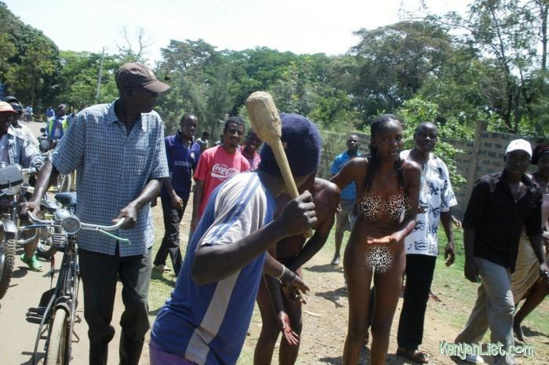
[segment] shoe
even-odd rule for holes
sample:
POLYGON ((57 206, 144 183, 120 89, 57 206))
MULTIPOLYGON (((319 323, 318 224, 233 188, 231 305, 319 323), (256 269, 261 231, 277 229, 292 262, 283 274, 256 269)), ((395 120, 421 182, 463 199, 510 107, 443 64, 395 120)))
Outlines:
POLYGON ((332 260, 331 265, 338 266, 340 263, 340 258, 338 257, 336 257, 332 260))
POLYGON ((400 347, 397 350, 396 355, 411 361, 411 362, 419 364, 426 364, 430 361, 429 360, 426 353, 422 351, 417 350, 410 350, 400 347))
POLYGON ((483 358, 479 355, 468 354, 465 359, 465 361, 470 363, 477 364, 485 363, 483 358))
POLYGON ((34 255, 30 258, 27 258, 25 253, 23 253, 20 257, 20 258, 24 263, 28 265, 30 270, 36 272, 42 272, 42 267, 40 263, 37 258, 36 254, 32 254, 34 255))
POLYGON ((155 265, 153 266, 153 270, 154 270, 161 273, 167 273, 171 271, 172 270, 165 265, 161 264, 162 265, 155 265))

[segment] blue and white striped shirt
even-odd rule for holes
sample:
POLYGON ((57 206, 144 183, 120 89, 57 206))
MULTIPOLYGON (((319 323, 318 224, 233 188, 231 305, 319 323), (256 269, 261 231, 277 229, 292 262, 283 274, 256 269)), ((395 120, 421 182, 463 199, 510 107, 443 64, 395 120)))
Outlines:
MULTIPOLYGON (((56 169, 63 174, 68 174, 77 168, 77 186, 78 202, 75 214, 84 222, 111 226, 112 220, 117 217, 121 209, 138 197, 149 180, 168 177, 168 168, 165 150, 163 122, 157 112, 143 113, 128 135, 125 126, 118 120, 114 108, 115 103, 96 105, 85 109, 76 115, 69 129, 50 158, 56 169)), ((124 243, 119 244, 120 257, 144 254, 153 244, 154 238, 150 205, 146 205, 138 213, 136 226, 127 230, 120 230, 113 232, 116 236, 131 239, 131 245, 124 243)), ((78 236, 79 248, 93 252, 114 255, 117 241, 98 232, 81 230, 78 236)))
POLYGON ((151 332, 151 337, 162 350, 201 365, 235 364, 242 348, 250 322, 259 285, 262 276, 265 254, 261 254, 241 269, 223 280, 204 285, 197 285, 192 278, 191 269, 197 247, 204 245, 229 245, 247 236, 272 220, 276 202, 265 188, 255 172, 245 172, 234 176, 214 190, 208 201, 207 207, 193 236, 187 249, 185 260, 170 299, 160 311, 151 332))

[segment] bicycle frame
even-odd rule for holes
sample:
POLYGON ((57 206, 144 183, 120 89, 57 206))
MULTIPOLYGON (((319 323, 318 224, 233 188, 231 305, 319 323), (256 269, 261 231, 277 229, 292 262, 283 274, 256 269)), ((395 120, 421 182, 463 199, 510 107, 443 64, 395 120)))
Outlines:
MULTIPOLYGON (((48 331, 44 348, 46 360, 45 365, 69 364, 71 358, 73 334, 79 342, 79 338, 73 330, 74 325, 78 319, 76 313, 78 302, 78 297, 80 278, 78 259, 77 234, 80 229, 95 230, 110 236, 114 236, 106 231, 119 229, 125 220, 121 220, 113 226, 105 226, 83 223, 75 216, 66 210, 58 210, 56 221, 47 221, 38 219, 29 212, 28 215, 33 224, 23 229, 34 229, 46 226, 63 227, 67 219, 73 219, 72 224, 77 223, 77 229, 71 232, 55 233, 53 237, 53 244, 58 251, 63 251, 63 257, 55 288, 49 291, 51 295, 44 310, 38 308, 27 313, 27 317, 41 317, 40 323, 33 353, 33 365, 38 363, 38 350, 43 334, 48 331), (56 319, 59 315, 62 323, 57 323, 56 319), (59 333, 52 333, 55 331, 62 331, 59 333)), ((115 236, 122 242, 129 241, 115 236)), ((54 266, 52 264, 52 276, 54 266)))
MULTIPOLYGON (((61 263, 56 286, 44 311, 38 332, 33 354, 37 354, 41 338, 46 330, 52 330, 44 327, 50 325, 53 321, 53 317, 59 308, 66 312, 68 319, 66 323, 66 333, 63 358, 68 360, 62 363, 69 363, 71 357, 71 346, 73 333, 77 338, 77 343, 79 340, 78 336, 74 333, 73 328, 76 318, 76 311, 78 303, 78 298, 80 277, 79 272, 76 239, 76 235, 69 235, 61 263)), ((50 339, 49 333, 45 345, 46 355, 49 351, 50 339)), ((36 355, 33 358, 33 364, 36 364, 36 355)))

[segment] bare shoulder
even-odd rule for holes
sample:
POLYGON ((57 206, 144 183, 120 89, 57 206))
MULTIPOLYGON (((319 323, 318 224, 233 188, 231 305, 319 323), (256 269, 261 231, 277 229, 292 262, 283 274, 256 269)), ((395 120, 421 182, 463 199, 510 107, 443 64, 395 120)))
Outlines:
POLYGON ((402 164, 403 170, 406 175, 414 176, 417 175, 421 175, 422 169, 420 165, 416 162, 411 160, 403 160, 402 164))
POLYGON ((363 168, 367 166, 368 164, 368 158, 364 156, 359 156, 361 157, 355 157, 349 160, 345 165, 347 165, 359 168, 363 168))
POLYGON ((312 193, 315 204, 326 209, 335 211, 339 203, 340 197, 340 191, 337 185, 329 181, 319 178, 315 178, 315 180, 312 193))
POLYGON ((315 192, 322 192, 324 196, 325 195, 339 197, 340 191, 336 184, 321 178, 315 178, 313 190, 315 192))

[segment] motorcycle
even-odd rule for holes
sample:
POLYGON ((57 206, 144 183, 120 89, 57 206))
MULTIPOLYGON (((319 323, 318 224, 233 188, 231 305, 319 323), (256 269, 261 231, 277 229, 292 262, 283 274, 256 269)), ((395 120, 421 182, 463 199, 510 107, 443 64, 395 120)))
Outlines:
POLYGON ((1 218, 0 235, 0 300, 5 295, 10 283, 15 260, 18 230, 18 204, 21 193, 21 186, 24 182, 22 168, 17 165, 7 165, 2 163, 0 166, 0 214, 1 218))

